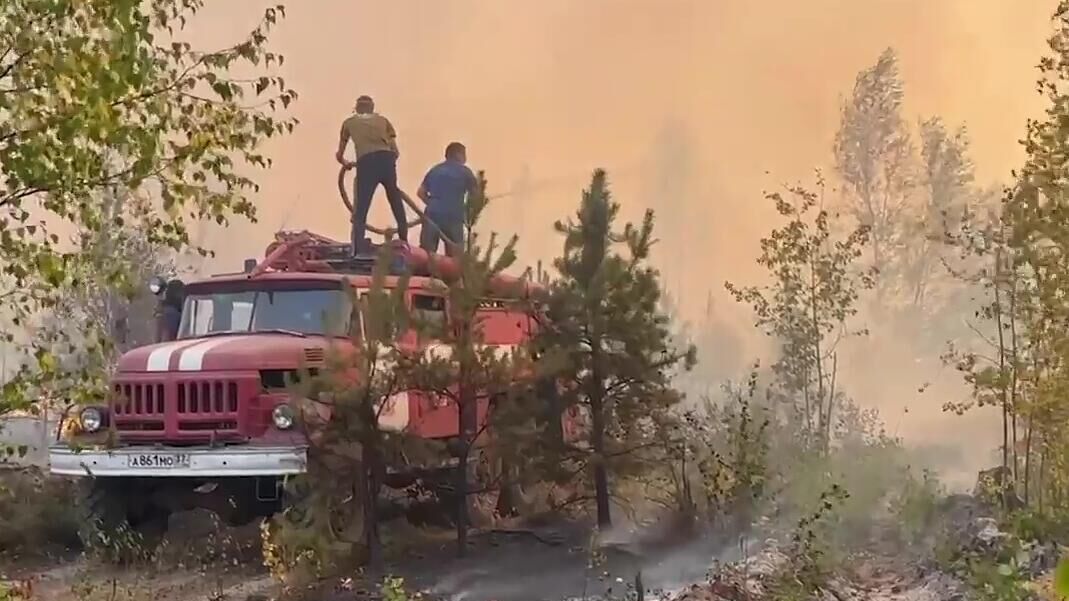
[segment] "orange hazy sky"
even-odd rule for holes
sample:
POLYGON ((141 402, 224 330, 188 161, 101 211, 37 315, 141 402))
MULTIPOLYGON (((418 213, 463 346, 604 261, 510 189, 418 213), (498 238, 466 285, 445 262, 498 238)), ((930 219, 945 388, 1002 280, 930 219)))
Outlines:
MULTIPOLYGON (((348 221, 336 197, 333 152, 338 126, 359 94, 370 93, 400 131, 402 185, 411 192, 451 139, 466 142, 472 166, 487 171, 493 193, 509 191, 526 172, 537 187, 529 197, 506 196, 491 207, 486 226, 504 233, 520 233, 524 261, 551 256, 558 246, 550 224, 571 212, 593 167, 608 167, 626 216, 634 218, 651 205, 658 211, 664 268, 672 286, 686 299, 704 297, 706 287, 720 291, 723 279, 746 279, 759 236, 771 225, 761 191, 779 181, 807 177, 813 167, 827 166, 841 97, 850 91, 855 75, 889 45, 899 50, 910 117, 936 115, 969 125, 981 180, 1003 180, 1022 155, 1017 144, 1027 118, 1042 107, 1032 85, 1048 29, 1052 0, 812 0, 807 2, 728 0, 394 0, 390 2, 303 0, 287 5, 287 17, 273 35, 273 47, 287 56, 282 73, 302 97, 293 109, 302 122, 295 134, 271 146, 275 167, 261 176, 260 226, 238 228, 241 235, 210 238, 228 268, 260 252, 274 228, 309 228, 344 239, 348 221)), ((234 39, 253 25, 268 2, 257 0, 212 1, 191 27, 193 40, 210 48, 234 39)), ((381 192, 372 211, 377 222, 389 222, 381 192)))
MULTIPOLYGON (((358 0, 302 0, 288 4, 286 19, 273 34, 273 48, 287 56, 282 74, 301 95, 293 110, 302 122, 295 134, 269 147, 275 166, 260 178, 264 189, 257 199, 261 223, 206 235, 220 256, 208 267, 235 270, 243 257, 258 256, 274 230, 307 228, 345 240, 349 222, 336 196, 334 151, 338 127, 359 94, 370 94, 399 130, 401 186, 414 192, 424 171, 439 159, 445 144, 455 139, 467 143, 472 167, 486 170, 493 193, 507 192, 524 176, 534 184, 531 194, 506 196, 490 207, 485 226, 505 234, 518 233, 524 264, 552 256, 560 246, 550 224, 572 212, 592 168, 607 167, 625 216, 636 219, 648 207, 656 208, 662 244, 657 256, 669 286, 691 316, 702 309, 710 289, 718 298, 717 310, 746 329, 749 317, 723 297, 723 281, 752 282, 758 239, 774 225, 761 191, 783 181, 809 177, 814 167, 829 167, 841 99, 851 91, 855 75, 890 45, 899 52, 909 120, 938 114, 951 124, 967 124, 981 183, 1004 181, 1023 156, 1018 143, 1028 118, 1042 111, 1042 99, 1034 92, 1035 66, 1044 50, 1055 0, 538 0, 358 0)), ((269 3, 258 0, 216 0, 194 22, 189 33, 200 46, 219 47, 251 28, 269 3)), ((926 412, 911 411, 912 427, 945 432, 948 423, 933 406, 926 412)), ((877 402, 892 411, 915 401, 896 394, 877 402)), ((375 222, 389 223, 381 191, 371 212, 375 222)), ((891 386, 880 379, 868 382, 868 393, 891 386)))

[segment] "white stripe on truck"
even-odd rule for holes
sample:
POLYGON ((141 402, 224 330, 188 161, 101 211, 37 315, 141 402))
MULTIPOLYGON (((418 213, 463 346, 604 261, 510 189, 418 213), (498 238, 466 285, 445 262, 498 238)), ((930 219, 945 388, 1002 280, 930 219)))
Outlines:
MULTIPOLYGON (((169 371, 171 360, 175 353, 179 353, 178 371, 198 371, 203 369, 204 359, 208 352, 230 342, 247 339, 245 336, 229 336, 197 342, 182 341, 167 344, 154 349, 147 358, 146 371, 153 372, 169 371)), ((426 346, 423 351, 428 358, 448 359, 452 353, 452 346, 435 342, 426 346)), ((482 348, 490 347, 494 349, 494 354, 501 358, 509 356, 518 346, 510 344, 478 345, 482 348)), ((379 362, 379 369, 393 369, 383 358, 379 362)))
POLYGON ((244 337, 223 337, 202 342, 185 349, 179 358, 178 371, 198 371, 202 369, 205 355, 211 350, 229 342, 243 339, 244 337))
POLYGON ((153 372, 169 371, 171 358, 176 351, 190 345, 190 341, 182 341, 180 342, 173 342, 159 347, 153 350, 148 357, 146 365, 146 371, 153 372))

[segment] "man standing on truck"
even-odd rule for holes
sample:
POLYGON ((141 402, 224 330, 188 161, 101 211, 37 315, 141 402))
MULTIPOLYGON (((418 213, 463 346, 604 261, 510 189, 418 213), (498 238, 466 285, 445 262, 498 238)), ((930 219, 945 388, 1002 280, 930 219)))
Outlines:
POLYGON ((364 95, 357 99, 354 114, 342 123, 336 155, 337 161, 347 168, 356 168, 355 199, 352 218, 352 241, 354 255, 370 251, 365 240, 368 213, 375 192, 380 183, 384 188, 397 225, 397 235, 400 240, 407 242, 407 225, 402 196, 397 183, 397 170, 396 165, 399 154, 396 141, 396 131, 388 119, 374 111, 374 103, 371 97, 364 95), (356 157, 355 162, 345 160, 344 153, 349 140, 353 144, 356 157))
POLYGON ((479 184, 475 175, 466 165, 466 147, 458 142, 452 142, 446 148, 444 161, 431 168, 427 173, 417 193, 419 197, 426 205, 426 219, 422 227, 420 238, 420 247, 430 253, 437 252, 440 239, 445 238, 446 251, 451 256, 456 256, 463 247, 466 221, 466 195, 477 193, 479 184))

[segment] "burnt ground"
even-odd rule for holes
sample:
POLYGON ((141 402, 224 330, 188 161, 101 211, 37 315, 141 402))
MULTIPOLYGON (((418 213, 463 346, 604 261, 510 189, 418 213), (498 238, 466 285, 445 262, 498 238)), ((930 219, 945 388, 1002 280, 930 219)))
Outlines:
MULTIPOLYGON (((505 530, 474 532, 467 557, 458 559, 452 531, 426 531, 418 550, 390 558, 385 573, 404 578, 408 589, 420 590, 427 600, 458 601, 561 601, 572 598, 594 599, 611 592, 620 594, 633 585, 636 575, 641 571, 644 588, 678 590, 687 584, 704 580, 715 558, 731 561, 741 556, 738 541, 712 535, 650 549, 632 539, 622 528, 595 567, 591 565, 589 527, 579 523, 561 523, 555 526, 521 531, 505 530)), ((89 565, 84 559, 69 556, 48 567, 39 564, 6 570, 6 578, 33 581, 34 600, 51 601, 82 599, 89 601, 243 601, 249 598, 272 597, 278 591, 258 561, 259 534, 255 528, 219 529, 207 517, 195 514, 176 516, 161 559, 154 565, 132 570, 89 565)), ((376 598, 350 585, 329 583, 319 592, 303 596, 310 601, 352 601, 376 598)))
MULTIPOLYGON (((742 556, 744 549, 737 538, 722 534, 701 533, 686 540, 666 540, 655 531, 652 544, 637 533, 621 528, 604 537, 608 544, 599 557, 592 557, 589 551, 591 530, 587 524, 563 522, 553 526, 533 529, 494 530, 475 533, 466 558, 456 558, 456 546, 450 533, 442 533, 445 540, 417 554, 412 553, 393 559, 386 567, 386 573, 404 578, 407 586, 422 593, 428 599, 446 601, 560 601, 573 598, 595 599, 613 593, 619 596, 632 589, 638 574, 649 598, 655 598, 659 591, 676 591, 691 583, 705 580, 708 571, 715 561, 734 561, 742 556)), ((325 596, 328 601, 349 601, 370 598, 365 592, 341 590, 325 596)))
POLYGON ((0 561, 0 580, 12 581, 32 590, 34 601, 174 601, 228 600, 242 601, 251 593, 270 590, 273 585, 260 563, 259 530, 255 524, 240 528, 222 527, 208 512, 179 513, 172 518, 171 528, 158 559, 149 565, 125 568, 99 565, 88 561, 78 552, 57 554, 49 558, 22 559, 7 557, 0 561))
MULTIPOLYGON (((458 559, 451 530, 419 530, 414 550, 390 557, 385 573, 404 578, 407 589, 420 591, 428 601, 562 601, 581 598, 593 601, 610 593, 619 600, 630 590, 639 572, 647 599, 675 598, 691 601, 749 601, 762 595, 724 596, 723 591, 709 587, 708 572, 718 564, 739 561, 756 575, 777 551, 733 535, 705 532, 684 539, 650 527, 639 534, 620 527, 601 538, 607 548, 599 558, 590 557, 589 524, 558 521, 551 526, 521 530, 494 530, 474 533, 467 557, 458 559)), ((34 578, 34 598, 43 601, 239 601, 275 598, 277 589, 260 564, 258 528, 254 525, 239 529, 220 527, 202 514, 176 515, 161 563, 137 570, 104 569, 74 558, 56 558, 57 565, 24 565, 22 570, 6 570, 7 578, 34 578)), ((831 593, 838 599, 885 601, 929 601, 967 598, 958 582, 934 568, 918 565, 918 559, 875 543, 868 557, 834 583, 831 593)), ((359 582, 334 581, 302 597, 302 601, 362 601, 379 597, 362 591, 359 582)), ((969 499, 962 501, 951 498, 940 521, 944 527, 967 533, 980 514, 969 499)))

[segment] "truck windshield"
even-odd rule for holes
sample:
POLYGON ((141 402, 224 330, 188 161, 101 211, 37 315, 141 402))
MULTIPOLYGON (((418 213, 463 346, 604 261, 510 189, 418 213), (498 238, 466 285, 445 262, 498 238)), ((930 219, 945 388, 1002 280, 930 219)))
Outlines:
POLYGON ((332 289, 294 290, 288 289, 192 294, 186 297, 179 338, 198 337, 217 333, 268 332, 287 332, 297 334, 326 335, 344 335, 348 330, 347 296, 342 290, 332 289))

